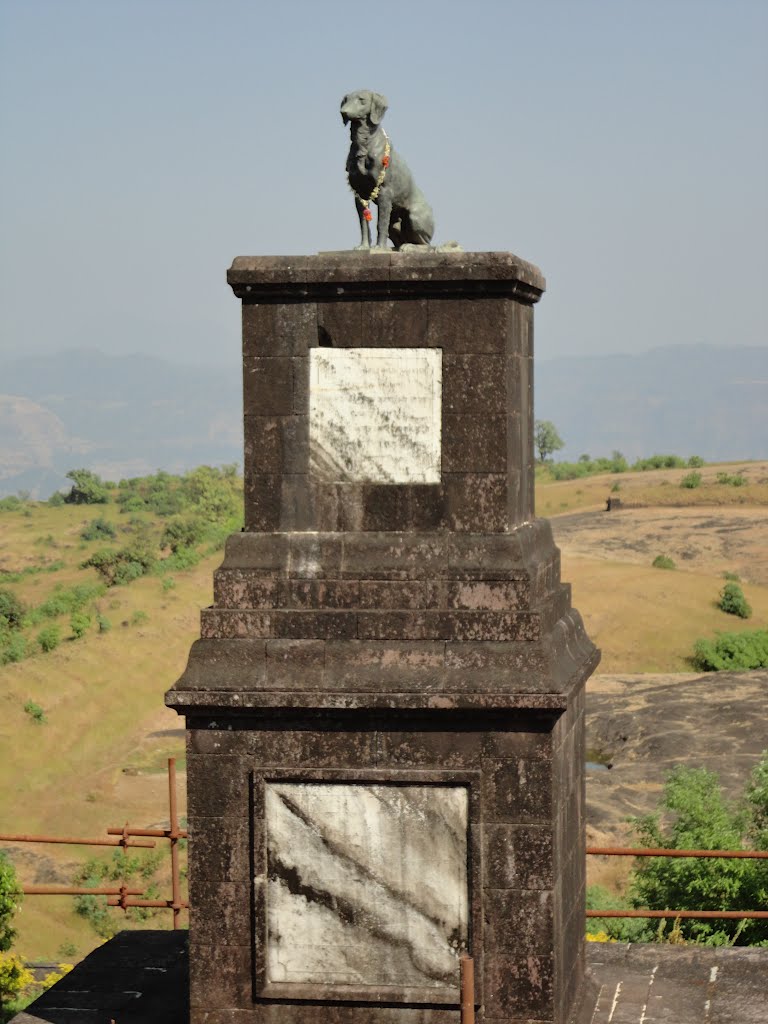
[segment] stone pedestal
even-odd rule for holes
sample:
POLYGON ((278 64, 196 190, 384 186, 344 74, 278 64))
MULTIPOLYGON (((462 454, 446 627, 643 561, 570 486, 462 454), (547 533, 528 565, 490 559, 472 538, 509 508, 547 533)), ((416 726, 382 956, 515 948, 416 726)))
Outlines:
POLYGON ((245 532, 230 538, 188 667, 166 701, 187 717, 191 903, 190 965, 192 1024, 332 1024, 446 1024, 459 1021, 459 956, 466 951, 475 959, 477 1021, 563 1024, 578 1019, 584 988, 584 685, 599 658, 571 604, 548 523, 533 517, 532 309, 545 287, 539 270, 509 254, 346 254, 236 259, 228 279, 242 303, 245 416, 245 532))

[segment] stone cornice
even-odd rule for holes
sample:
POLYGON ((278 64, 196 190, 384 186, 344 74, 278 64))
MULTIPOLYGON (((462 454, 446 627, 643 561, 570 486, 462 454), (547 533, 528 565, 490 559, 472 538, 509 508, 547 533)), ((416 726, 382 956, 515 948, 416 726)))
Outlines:
POLYGON ((545 279, 537 267, 508 252, 467 253, 461 252, 359 252, 353 250, 305 256, 243 256, 235 258, 227 274, 227 281, 237 296, 245 301, 260 302, 355 299, 431 298, 503 295, 531 305, 537 302, 545 289, 545 279))

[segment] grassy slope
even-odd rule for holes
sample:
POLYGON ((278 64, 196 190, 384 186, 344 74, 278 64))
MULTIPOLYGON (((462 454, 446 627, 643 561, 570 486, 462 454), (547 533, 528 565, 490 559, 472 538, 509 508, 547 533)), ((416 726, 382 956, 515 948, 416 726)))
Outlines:
MULTIPOLYGON (((100 635, 94 628, 81 640, 64 640, 55 651, 0 668, 0 746, 6 753, 0 777, 0 831, 97 836, 127 820, 139 826, 167 819, 167 786, 163 772, 166 756, 184 754, 183 738, 150 735, 184 726, 175 713, 163 707, 163 694, 183 670, 189 646, 199 633, 199 608, 211 602, 212 572, 222 557, 214 554, 189 572, 175 574, 175 589, 164 591, 161 579, 152 576, 109 591, 97 601, 100 612, 112 621, 112 631, 100 635), (23 711, 23 704, 31 699, 43 707, 48 721, 40 726, 23 711), (147 620, 135 626, 130 621, 137 610, 146 613, 147 620)), ((77 567, 99 543, 80 544, 79 530, 98 513, 122 527, 125 521, 115 506, 53 508, 33 505, 31 517, 18 513, 0 513, 0 567, 14 572, 47 559, 65 561, 63 570, 26 577, 12 587, 28 605, 39 605, 59 583, 66 587, 85 580, 96 582, 96 573, 77 567), (57 547, 35 540, 52 535, 57 547)), ((19 950, 27 956, 54 957, 64 941, 74 942, 81 956, 101 940, 72 913, 72 901, 64 897, 28 897, 19 918, 19 950)), ((24 849, 46 858, 50 877, 39 877, 40 865, 22 862, 19 872, 26 883, 59 882, 71 876, 73 865, 99 851, 69 846, 28 846, 24 849)), ((57 620, 65 637, 69 634, 68 615, 57 620)), ((182 814, 185 808, 183 771, 179 779, 182 814)))
POLYGON ((762 628, 768 623, 768 587, 744 584, 743 590, 753 609, 752 619, 744 620, 725 614, 717 608, 715 600, 723 584, 722 576, 678 571, 666 571, 629 563, 594 560, 563 555, 562 577, 573 585, 573 604, 582 613, 589 636, 602 651, 599 673, 691 672, 688 660, 696 638, 712 636, 715 632, 762 628))
MULTIPOLYGON (((211 601, 211 575, 221 556, 213 555, 189 572, 175 574, 176 588, 166 592, 156 576, 108 591, 99 601, 100 611, 112 620, 112 631, 100 635, 93 629, 83 640, 63 642, 55 651, 0 668, 0 744, 5 752, 0 779, 0 830, 97 835, 110 825, 157 823, 167 816, 164 757, 184 754, 181 735, 151 735, 176 730, 184 723, 163 707, 163 694, 183 668, 189 647, 198 632, 198 609, 211 601), (38 726, 22 709, 29 698, 43 706, 48 722, 38 726), (136 626, 130 623, 135 611, 145 611, 148 620, 136 626)), ((694 637, 719 630, 768 621, 768 587, 744 587, 756 615, 746 624, 713 609, 713 598, 723 581, 718 577, 565 556, 562 576, 574 584, 574 601, 603 652, 602 671, 682 671, 694 637)), ((50 508, 34 504, 29 512, 0 513, 0 568, 17 571, 25 566, 62 558, 66 567, 54 573, 29 576, 12 586, 28 604, 40 604, 58 583, 68 586, 96 576, 77 567, 98 544, 81 545, 78 532, 87 521, 102 513, 120 527, 126 523, 115 506, 50 508)), ((18 949, 27 956, 55 957, 63 941, 75 942, 80 957, 100 941, 72 912, 69 898, 28 897, 20 919, 18 949)), ((614 476, 538 486, 537 497, 539 515, 602 506, 614 476)), ((46 861, 16 860, 27 883, 70 878, 73 864, 94 854, 77 847, 27 847, 46 861), (40 877, 41 863, 50 867, 50 877, 40 877)), ((703 499, 706 490, 682 491, 675 483, 684 471, 621 475, 621 498, 637 502, 674 489, 676 500, 703 499)), ((727 496, 768 504, 768 485, 756 481, 762 469, 749 488, 709 488, 711 502, 724 489, 727 496)), ((61 622, 63 635, 69 634, 67 616, 61 622)))
POLYGON ((607 497, 619 498, 623 503, 650 506, 732 505, 761 506, 768 505, 768 462, 747 462, 743 463, 707 465, 698 470, 702 477, 701 485, 694 489, 680 487, 680 481, 692 471, 688 469, 656 470, 635 473, 605 474, 568 481, 553 482, 539 469, 536 487, 536 511, 539 516, 546 517, 582 510, 604 508, 607 497), (735 487, 716 483, 719 472, 743 476, 746 481, 745 486, 735 487))

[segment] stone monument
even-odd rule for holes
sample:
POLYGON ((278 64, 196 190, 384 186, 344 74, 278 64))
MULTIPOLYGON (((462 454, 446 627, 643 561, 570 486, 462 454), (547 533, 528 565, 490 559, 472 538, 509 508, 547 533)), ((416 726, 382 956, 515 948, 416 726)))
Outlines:
POLYGON ((242 305, 245 432, 245 530, 231 538, 186 669, 166 701, 187 718, 191 904, 190 957, 192 1024, 459 1024, 460 957, 474 960, 476 1020, 492 1024, 569 1024, 587 1013, 584 961, 584 684, 600 658, 570 602, 549 525, 533 515, 533 308, 545 286, 538 269, 508 253, 391 252, 236 258, 227 277, 242 305))

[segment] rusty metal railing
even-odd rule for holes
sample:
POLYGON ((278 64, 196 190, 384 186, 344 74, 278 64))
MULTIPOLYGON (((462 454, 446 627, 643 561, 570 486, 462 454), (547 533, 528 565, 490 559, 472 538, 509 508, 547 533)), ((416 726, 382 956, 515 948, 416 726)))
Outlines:
POLYGON ((170 900, 143 900, 144 889, 127 887, 125 880, 118 886, 85 887, 50 885, 30 885, 21 887, 24 895, 93 895, 108 896, 107 905, 121 908, 125 911, 130 907, 147 907, 173 910, 173 928, 179 928, 181 911, 188 908, 189 903, 181 898, 181 889, 178 840, 188 838, 188 831, 179 827, 176 788, 176 767, 175 758, 168 758, 169 811, 169 829, 132 829, 126 824, 121 828, 109 828, 105 831, 110 838, 84 838, 63 836, 0 833, 0 841, 27 843, 59 844, 114 847, 126 850, 130 848, 156 848, 156 839, 165 839, 170 842, 172 895, 170 900))
POLYGON ((460 959, 460 1024, 475 1024, 475 996, 474 973, 474 959, 467 954, 463 954, 460 959))
MULTIPOLYGON (((595 847, 587 846, 586 855, 611 856, 692 858, 751 859, 768 859, 768 851, 735 850, 705 850, 697 849, 685 850, 653 848, 595 847)), ((707 919, 740 920, 768 919, 768 910, 762 911, 664 910, 586 910, 587 918, 642 918, 707 919)))

